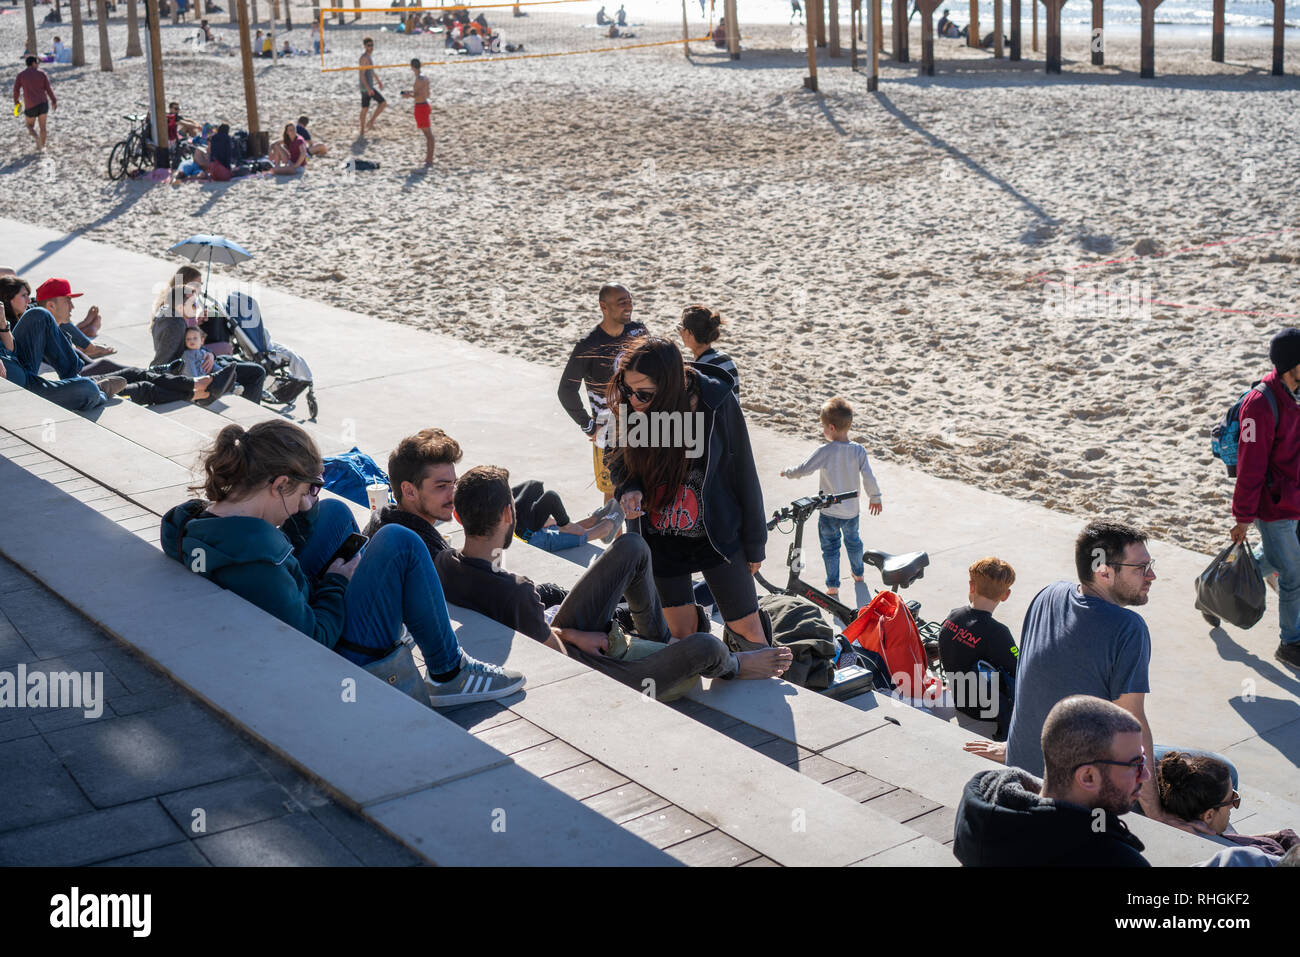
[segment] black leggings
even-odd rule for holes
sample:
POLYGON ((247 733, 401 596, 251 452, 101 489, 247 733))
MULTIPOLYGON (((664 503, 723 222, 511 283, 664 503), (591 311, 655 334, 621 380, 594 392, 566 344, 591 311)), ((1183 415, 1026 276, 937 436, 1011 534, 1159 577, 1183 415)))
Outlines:
POLYGON ((557 492, 546 490, 540 481, 530 480, 512 487, 516 513, 516 526, 522 532, 534 533, 542 529, 549 518, 554 517, 558 525, 568 525, 570 519, 557 492))
MULTIPOLYGON (((758 610, 755 582, 742 551, 737 551, 725 562, 701 572, 712 593, 724 621, 730 622, 745 618, 758 610)), ((669 608, 695 604, 695 598, 690 573, 662 576, 656 573, 654 578, 663 606, 669 608)), ((653 539, 647 539, 653 546, 653 539)))

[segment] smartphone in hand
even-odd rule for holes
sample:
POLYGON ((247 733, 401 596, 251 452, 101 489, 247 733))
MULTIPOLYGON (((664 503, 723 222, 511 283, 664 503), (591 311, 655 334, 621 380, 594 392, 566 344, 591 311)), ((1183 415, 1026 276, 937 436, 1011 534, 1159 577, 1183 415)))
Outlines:
POLYGON ((336 561, 342 561, 347 564, 369 541, 368 537, 359 533, 352 533, 344 541, 329 560, 325 564, 322 575, 326 573, 336 561))

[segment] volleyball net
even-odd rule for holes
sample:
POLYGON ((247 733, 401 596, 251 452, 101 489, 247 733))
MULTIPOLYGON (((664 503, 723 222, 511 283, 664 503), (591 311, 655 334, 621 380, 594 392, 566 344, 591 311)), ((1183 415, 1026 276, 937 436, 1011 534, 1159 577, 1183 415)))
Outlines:
POLYGON ((408 68, 413 57, 430 66, 590 54, 605 54, 682 44, 684 30, 690 43, 711 43, 714 30, 714 0, 687 0, 684 7, 659 2, 629 11, 624 3, 595 0, 539 0, 466 6, 428 6, 414 1, 387 6, 322 6, 313 39, 320 39, 319 55, 322 73, 363 70, 360 60, 364 38, 374 40, 371 69, 408 68))

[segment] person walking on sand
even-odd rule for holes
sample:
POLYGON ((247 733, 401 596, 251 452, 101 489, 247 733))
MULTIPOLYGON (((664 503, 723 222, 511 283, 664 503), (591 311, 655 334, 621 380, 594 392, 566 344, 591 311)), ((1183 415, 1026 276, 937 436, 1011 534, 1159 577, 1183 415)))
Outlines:
POLYGON ((414 75, 413 90, 401 92, 401 97, 414 99, 414 116, 417 129, 422 130, 426 143, 425 167, 431 166, 433 161, 434 147, 434 139, 431 129, 431 107, 428 101, 429 93, 429 80, 421 74, 421 61, 416 57, 409 62, 414 75))
POLYGON ((378 117, 386 107, 386 101, 380 92, 383 84, 375 75, 372 58, 374 43, 373 38, 367 37, 363 40, 363 53, 359 60, 360 69, 361 107, 360 130, 362 137, 368 129, 373 129, 378 117), (372 101, 378 103, 371 118, 367 127, 367 114, 372 101))
POLYGON ((34 56, 28 56, 25 61, 27 67, 17 75, 13 89, 13 102, 18 105, 21 94, 27 131, 37 142, 38 150, 44 150, 47 136, 46 121, 46 114, 57 107, 57 101, 47 74, 38 67, 38 59, 34 56), (35 127, 39 123, 39 135, 35 127))

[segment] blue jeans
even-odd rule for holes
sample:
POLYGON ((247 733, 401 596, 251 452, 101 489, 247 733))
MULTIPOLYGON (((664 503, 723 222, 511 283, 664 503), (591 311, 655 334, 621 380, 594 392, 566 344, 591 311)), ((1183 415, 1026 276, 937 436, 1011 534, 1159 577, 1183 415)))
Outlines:
POLYGON ((818 516, 818 532, 826 573, 826 583, 828 587, 837 587, 840 582, 839 562, 841 535, 845 547, 848 551, 850 567, 853 575, 859 578, 864 576, 863 545, 859 536, 859 515, 846 519, 830 517, 823 512, 818 516))
POLYGON ((547 527, 529 535, 526 540, 528 544, 550 552, 554 552, 580 546, 587 541, 586 536, 580 536, 562 532, 553 527, 547 527))
POLYGON ((78 376, 52 381, 37 375, 28 374, 24 383, 27 389, 40 395, 49 401, 71 411, 88 411, 98 408, 107 402, 107 398, 100 390, 95 382, 87 378, 78 376))
MULTIPOLYGON (((371 539, 345 593, 345 622, 343 636, 349 643, 375 648, 378 658, 389 652, 401 637, 404 622, 424 656, 429 675, 451 672, 461 661, 462 652, 448 618, 445 599, 427 546, 417 534, 400 525, 385 525, 371 539)), ((358 529, 349 507, 339 500, 320 501, 316 523, 307 541, 295 553, 304 575, 317 578, 328 560, 347 537, 358 529)), ((344 650, 339 653, 356 664, 367 664, 376 659, 344 650)))
POLYGON ((1278 575, 1280 639, 1282 643, 1291 644, 1300 642, 1300 541, 1297 537, 1297 520, 1283 520, 1268 522, 1256 520, 1255 524, 1260 532, 1263 550, 1263 557, 1259 564, 1261 572, 1266 576, 1275 571, 1278 575))
POLYGON ((37 307, 28 309, 13 327, 14 351, 21 365, 31 377, 38 376, 42 362, 49 362, 61 379, 68 379, 79 375, 83 364, 51 313, 45 309, 37 307))

